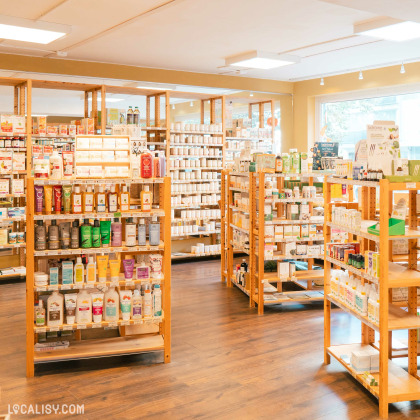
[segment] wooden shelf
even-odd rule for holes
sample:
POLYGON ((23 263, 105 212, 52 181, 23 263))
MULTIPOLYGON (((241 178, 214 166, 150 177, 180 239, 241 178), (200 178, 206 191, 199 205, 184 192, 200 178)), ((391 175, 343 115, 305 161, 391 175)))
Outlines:
MULTIPOLYGON (((324 254, 312 255, 301 255, 287 256, 279 253, 275 253, 272 258, 266 258, 264 255, 264 260, 267 261, 274 261, 287 259, 289 260, 310 259, 324 259, 324 254)), ((258 252, 254 255, 259 256, 258 252)))
POLYGON ((123 337, 104 339, 86 340, 71 342, 69 348, 54 351, 44 352, 35 352, 34 359, 34 363, 55 362, 69 360, 86 359, 98 357, 135 354, 140 353, 164 350, 164 340, 162 336, 158 335, 152 335, 141 337, 123 337))
POLYGON ((210 191, 189 192, 171 192, 171 196, 184 195, 194 195, 213 194, 220 194, 220 190, 212 190, 210 191))
POLYGON ((138 178, 140 179, 132 178, 71 178, 58 180, 48 179, 43 179, 38 178, 34 179, 34 185, 66 185, 70 184, 83 185, 95 185, 114 184, 123 184, 127 185, 134 184, 149 184, 160 183, 160 184, 164 182, 164 178, 138 178))
POLYGON ((232 228, 247 234, 249 234, 249 229, 244 229, 246 228, 239 227, 231 223, 230 226, 232 228))
MULTIPOLYGON (((420 399, 420 381, 413 376, 409 374, 402 368, 391 361, 388 361, 388 402, 392 403, 404 401, 410 401, 420 399)), ((345 367, 350 374, 377 398, 379 397, 379 386, 371 386, 364 381, 361 374, 358 374, 351 366, 341 359, 342 355, 350 356, 353 351, 359 351, 373 346, 361 344, 348 344, 342 345, 331 346, 327 348, 328 353, 336 359, 341 365, 345 367)), ((379 383, 379 373, 372 373, 378 383, 379 383)))
POLYGON ((182 131, 170 130, 170 133, 173 134, 181 134, 200 135, 206 135, 219 136, 223 136, 223 133, 221 132, 217 132, 199 131, 182 131))
POLYGON ((164 210, 158 209, 153 209, 149 212, 144 212, 132 210, 128 212, 124 212, 108 213, 108 212, 72 214, 61 214, 39 215, 34 215, 34 220, 58 220, 81 219, 95 219, 118 218, 125 218, 136 217, 141 218, 162 217, 166 216, 164 210))
POLYGON ((196 147, 223 147, 223 144, 214 144, 194 143, 170 143, 170 146, 173 147, 178 147, 176 146, 185 147, 189 147, 187 146, 196 147))
POLYGON ((278 277, 277 272, 264 273, 263 281, 267 283, 286 282, 292 281, 292 282, 296 281, 319 280, 324 279, 324 270, 304 270, 302 271, 296 271, 294 277, 288 277, 287 279, 278 277))
POLYGON ((303 291, 280 292, 276 292, 282 297, 275 299, 267 299, 268 294, 264 294, 264 305, 270 305, 286 303, 296 303, 319 302, 323 302, 324 298, 323 294, 319 291, 311 290, 301 290, 303 291))
POLYGON ((352 185, 368 187, 379 187, 379 182, 373 181, 366 181, 352 180, 330 176, 326 178, 326 183, 339 184, 352 185))
POLYGON ((174 235, 175 234, 170 235, 173 237, 171 238, 177 237, 196 236, 205 236, 215 234, 217 234, 221 232, 220 230, 215 230, 213 231, 203 231, 187 233, 174 235))
POLYGON ((182 253, 182 255, 176 255, 172 254, 171 259, 172 257, 172 260, 192 258, 206 257, 213 256, 220 256, 221 254, 221 252, 219 251, 218 252, 202 253, 182 253))

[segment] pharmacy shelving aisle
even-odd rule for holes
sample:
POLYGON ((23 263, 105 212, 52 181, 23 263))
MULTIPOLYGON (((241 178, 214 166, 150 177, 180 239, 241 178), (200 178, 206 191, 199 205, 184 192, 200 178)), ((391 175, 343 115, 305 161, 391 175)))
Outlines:
MULTIPOLYGON (((324 186, 325 210, 325 223, 324 230, 325 240, 324 299, 325 347, 324 363, 329 364, 332 356, 359 382, 379 400, 379 413, 382 418, 388 418, 388 404, 398 402, 416 400, 420 399, 420 384, 417 365, 418 344, 417 339, 417 330, 420 326, 420 318, 417 314, 417 289, 420 285, 420 274, 417 270, 417 241, 420 235, 417 225, 416 195, 420 187, 420 183, 391 183, 387 179, 378 182, 350 180, 328 177, 324 186), (331 329, 331 303, 359 319, 362 324, 360 343, 338 345, 332 344, 331 329), (343 185, 359 186, 359 210, 353 208, 355 216, 348 219, 341 217, 332 199, 334 187, 343 185), (393 195, 397 191, 408 191, 409 207, 408 227, 402 221, 401 232, 391 232, 383 226, 389 226, 393 195), (391 332, 397 330, 408 330, 408 367, 407 371, 391 360, 392 354, 392 337, 391 332), (403 266, 389 261, 392 239, 407 239, 409 244, 408 266, 403 266), (390 302, 391 291, 396 288, 409 288, 405 304, 406 310, 390 302), (349 235, 348 241, 331 243, 331 235, 333 230, 339 229, 349 235), (346 300, 344 280, 348 278, 339 271, 332 271, 332 268, 345 269, 353 276, 348 287, 349 293, 346 300), (376 197, 379 192, 379 220, 376 219, 376 197), (375 234, 370 228, 379 222, 379 234, 375 234), (379 334, 379 343, 375 342, 375 332, 379 334), (364 258, 366 267, 358 265, 364 258)), ((351 204, 342 203, 345 212, 352 208, 351 204)))
MULTIPOLYGON (((53 180, 28 178, 27 253, 28 274, 27 279, 27 377, 34 376, 36 364, 60 361, 84 359, 151 352, 161 352, 165 363, 170 362, 170 297, 171 289, 170 178, 135 179, 127 178, 101 178, 53 180), (157 312, 158 305, 151 313, 145 311, 145 305, 141 315, 119 318, 119 307, 114 315, 117 319, 107 320, 103 319, 85 323, 78 323, 77 319, 68 325, 65 313, 62 321, 49 326, 50 320, 54 321, 54 317, 47 312, 44 325, 35 324, 34 305, 57 291, 61 294, 76 293, 85 289, 96 289, 103 291, 114 286, 121 291, 141 288, 144 293, 161 290, 161 311, 157 312), (159 225, 160 239, 156 237, 152 245, 147 241, 145 245, 136 242, 128 244, 124 242, 105 245, 108 231, 105 227, 102 245, 87 248, 83 239, 81 248, 76 247, 46 246, 40 251, 37 240, 41 239, 35 235, 35 229, 41 224, 51 226, 53 220, 59 225, 64 222, 74 222, 81 219, 88 219, 86 223, 92 226, 92 221, 115 221, 115 218, 122 221, 122 232, 127 233, 127 225, 133 216, 150 222, 155 215, 158 219, 155 223, 159 225), (63 212, 59 203, 52 214, 46 214, 45 210, 35 213, 35 186, 39 197, 44 187, 49 186, 70 188, 77 192, 79 186, 83 193, 87 185, 93 186, 95 192, 104 184, 108 192, 114 186, 118 192, 136 185, 143 191, 148 187, 155 192, 151 211, 143 211, 137 202, 128 209, 119 208, 116 212, 97 212, 97 208, 88 213, 76 212, 63 212), (76 258, 82 256, 91 257, 95 260, 101 256, 107 256, 114 261, 114 272, 112 278, 106 264, 100 280, 99 261, 96 281, 89 284, 85 282, 75 283, 71 278, 63 284, 61 273, 57 282, 52 283, 51 275, 44 284, 35 283, 34 273, 47 273, 53 267, 61 267, 63 260, 76 262, 76 258), (125 259, 135 259, 134 275, 130 275, 130 271, 122 273, 125 259), (45 343, 58 340, 69 343, 65 346, 49 346, 45 343), (120 265, 115 265, 115 261, 119 261, 120 265)), ((62 194, 63 204, 65 198, 62 194)))
POLYGON ((281 173, 259 172, 252 177, 251 194, 255 198, 252 202, 252 218, 254 226, 253 235, 255 239, 251 248, 251 253, 255 255, 255 269, 253 274, 255 281, 253 300, 258 306, 258 314, 264 314, 264 306, 288 303, 307 303, 324 301, 323 288, 313 283, 323 279, 323 270, 314 270, 314 260, 323 260, 323 248, 324 240, 322 231, 324 222, 323 215, 314 215, 314 206, 324 203, 322 196, 318 194, 313 180, 325 176, 321 171, 312 173, 281 173), (290 282, 300 287, 298 291, 283 292, 283 286, 284 282, 290 282), (275 272, 265 272, 265 263, 270 261, 277 265, 275 272), (307 270, 296 270, 296 261, 307 261, 307 270), (294 185, 293 189, 285 188, 290 183, 294 185))

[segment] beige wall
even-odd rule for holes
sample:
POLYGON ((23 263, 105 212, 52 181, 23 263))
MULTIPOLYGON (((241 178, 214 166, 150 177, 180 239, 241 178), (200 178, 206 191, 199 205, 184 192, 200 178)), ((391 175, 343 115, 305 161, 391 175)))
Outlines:
POLYGON ((315 133, 315 97, 321 95, 326 95, 370 89, 407 85, 420 83, 420 63, 410 63, 405 64, 406 74, 400 74, 400 66, 394 66, 371 70, 363 71, 364 80, 358 80, 358 72, 324 78, 325 86, 320 86, 320 78, 294 83, 294 93, 293 97, 294 101, 293 114, 294 119, 293 132, 294 147, 296 147, 300 150, 306 150, 308 142, 316 139, 317 133, 315 133))

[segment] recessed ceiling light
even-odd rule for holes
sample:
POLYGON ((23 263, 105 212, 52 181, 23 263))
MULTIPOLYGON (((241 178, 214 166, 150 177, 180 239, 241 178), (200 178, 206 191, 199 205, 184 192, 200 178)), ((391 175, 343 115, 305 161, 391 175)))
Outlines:
POLYGON ((402 63, 400 71, 401 74, 404 74, 406 72, 405 69, 404 64, 402 63))
POLYGON ((358 76, 359 80, 363 80, 363 74, 361 70, 359 73, 359 78, 358 76))
POLYGON ((229 57, 225 59, 225 64, 228 66, 232 66, 252 68, 259 69, 271 69, 296 63, 300 61, 300 57, 289 55, 282 54, 284 55, 270 53, 266 53, 258 51, 252 51, 247 53, 237 55, 229 57))
POLYGON ((359 23, 354 25, 354 33, 356 34, 363 35, 386 40, 395 41, 403 41, 420 38, 420 23, 409 21, 403 21, 396 19, 387 17, 383 17, 359 23))
POLYGON ((252 97, 255 95, 251 92, 249 96, 252 97))
POLYGON ((325 79, 321 78, 320 83, 321 86, 324 86, 324 80, 325 79))
POLYGON ((194 104, 193 105, 193 101, 192 102, 191 100, 190 105, 192 108, 194 104))
POLYGON ((18 41, 43 44, 48 44, 64 36, 70 32, 71 26, 39 21, 35 21, 27 19, 17 18, 9 16, 0 15, 0 38, 18 41))
POLYGON ((173 104, 172 107, 173 110, 175 110, 175 104, 173 104))

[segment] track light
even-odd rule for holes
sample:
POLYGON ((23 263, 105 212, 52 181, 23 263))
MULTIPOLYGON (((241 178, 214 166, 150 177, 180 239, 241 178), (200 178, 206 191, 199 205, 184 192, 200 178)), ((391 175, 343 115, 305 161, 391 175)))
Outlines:
POLYGON ((321 78, 320 83, 321 86, 324 86, 324 80, 325 79, 321 78))
POLYGON ((190 107, 193 107, 193 101, 190 102, 190 107))
POLYGON ((402 63, 400 71, 401 74, 405 74, 406 71, 405 70, 404 64, 402 63))
POLYGON ((359 80, 363 80, 363 74, 361 70, 359 73, 359 80))
POLYGON ((175 104, 173 104, 172 107, 173 110, 175 110, 175 104))

